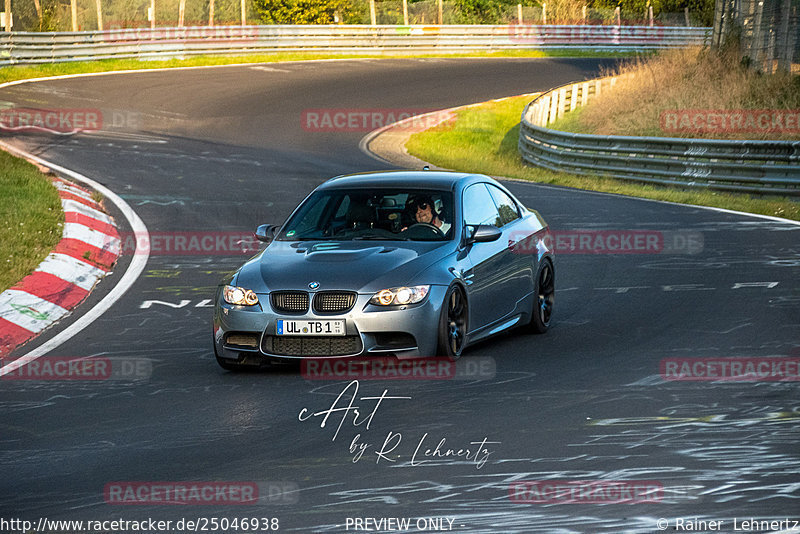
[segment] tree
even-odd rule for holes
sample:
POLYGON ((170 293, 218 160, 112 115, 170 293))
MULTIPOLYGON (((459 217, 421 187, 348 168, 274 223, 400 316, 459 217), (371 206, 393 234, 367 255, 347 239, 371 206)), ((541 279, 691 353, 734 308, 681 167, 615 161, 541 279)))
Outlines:
POLYGON ((263 22, 269 24, 333 24, 337 22, 349 24, 361 23, 363 18, 362 9, 349 0, 254 0, 254 7, 263 22))

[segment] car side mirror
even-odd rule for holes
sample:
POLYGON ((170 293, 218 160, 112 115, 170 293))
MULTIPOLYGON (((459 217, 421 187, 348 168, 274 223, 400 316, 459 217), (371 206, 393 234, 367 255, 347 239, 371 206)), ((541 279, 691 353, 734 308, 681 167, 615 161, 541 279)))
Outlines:
POLYGON ((275 237, 279 229, 278 225, 265 224, 258 226, 255 232, 255 237, 260 241, 268 243, 272 241, 275 237))
POLYGON ((468 244, 479 242, 490 242, 498 240, 502 236, 502 231, 494 225, 477 225, 473 226, 471 225, 467 228, 473 228, 471 235, 468 236, 467 241, 468 244))

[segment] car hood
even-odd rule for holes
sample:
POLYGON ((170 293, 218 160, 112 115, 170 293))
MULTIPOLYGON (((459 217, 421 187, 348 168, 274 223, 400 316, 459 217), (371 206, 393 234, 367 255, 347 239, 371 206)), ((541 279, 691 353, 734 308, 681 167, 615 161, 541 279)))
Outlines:
POLYGON ((236 279, 236 285, 261 293, 279 290, 308 290, 310 282, 318 282, 320 286, 314 290, 350 290, 365 294, 389 287, 434 282, 413 278, 429 266, 453 252, 455 248, 454 242, 390 242, 350 241, 346 242, 314 241, 293 242, 283 241, 273 241, 261 254, 255 257, 241 268, 236 279))

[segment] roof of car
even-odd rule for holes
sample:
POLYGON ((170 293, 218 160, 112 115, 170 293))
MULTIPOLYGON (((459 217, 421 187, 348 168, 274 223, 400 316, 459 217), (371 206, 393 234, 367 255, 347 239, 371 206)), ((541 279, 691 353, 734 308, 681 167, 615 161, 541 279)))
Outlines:
POLYGON ((338 176, 327 181, 321 185, 319 189, 332 189, 356 187, 394 187, 451 190, 457 182, 465 178, 477 175, 469 173, 438 171, 407 171, 391 171, 369 172, 338 176))

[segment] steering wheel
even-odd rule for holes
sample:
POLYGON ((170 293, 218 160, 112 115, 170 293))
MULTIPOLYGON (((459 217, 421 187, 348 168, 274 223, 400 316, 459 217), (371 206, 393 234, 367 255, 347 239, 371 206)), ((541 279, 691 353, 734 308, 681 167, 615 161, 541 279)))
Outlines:
POLYGON ((445 234, 441 230, 441 229, 430 223, 418 222, 413 224, 406 229, 406 231, 410 231, 417 227, 426 229, 433 233, 437 238, 443 238, 445 234))

